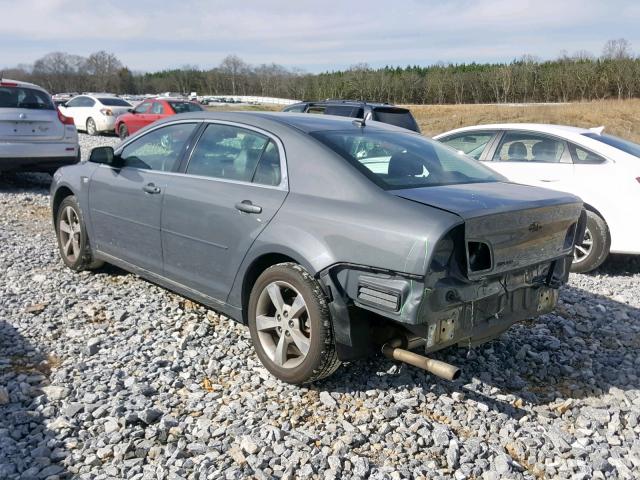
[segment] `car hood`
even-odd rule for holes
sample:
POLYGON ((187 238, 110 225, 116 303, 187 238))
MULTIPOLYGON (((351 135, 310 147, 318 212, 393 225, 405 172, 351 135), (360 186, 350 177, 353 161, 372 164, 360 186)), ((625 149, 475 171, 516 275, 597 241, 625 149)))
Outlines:
POLYGON ((542 188, 506 182, 489 182, 485 183, 478 183, 434 186, 410 189, 394 190, 390 192, 396 196, 444 210, 458 215, 464 219, 468 219, 498 213, 573 203, 582 203, 579 198, 570 194, 542 188))

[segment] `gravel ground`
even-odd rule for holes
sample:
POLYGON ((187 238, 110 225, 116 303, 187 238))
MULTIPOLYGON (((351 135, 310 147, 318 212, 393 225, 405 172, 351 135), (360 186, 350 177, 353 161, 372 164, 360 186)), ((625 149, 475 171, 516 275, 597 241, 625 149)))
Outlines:
MULTIPOLYGON (((213 312, 112 266, 92 273, 76 274, 63 267, 57 252, 48 210, 48 176, 23 174, 0 177, 0 436, 0 478, 275 478, 572 478, 637 478, 640 474, 640 259, 627 256, 615 257, 593 275, 572 275, 556 312, 515 326, 500 338, 474 350, 450 349, 436 356, 463 367, 462 379, 449 384, 419 370, 378 358, 344 366, 331 379, 304 389, 277 382, 261 367, 252 349, 248 330, 213 312)), ((82 136, 84 152, 93 144, 118 143, 116 138, 82 136)))

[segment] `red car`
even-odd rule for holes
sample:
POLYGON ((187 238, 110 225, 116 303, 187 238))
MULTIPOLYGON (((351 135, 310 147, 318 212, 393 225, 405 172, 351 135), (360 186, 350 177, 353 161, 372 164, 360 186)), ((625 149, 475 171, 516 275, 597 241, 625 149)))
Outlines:
POLYGON ((122 140, 144 127, 158 120, 175 114, 198 111, 203 111, 203 109, 199 104, 185 100, 175 99, 147 99, 125 114, 121 115, 117 118, 115 129, 122 140))

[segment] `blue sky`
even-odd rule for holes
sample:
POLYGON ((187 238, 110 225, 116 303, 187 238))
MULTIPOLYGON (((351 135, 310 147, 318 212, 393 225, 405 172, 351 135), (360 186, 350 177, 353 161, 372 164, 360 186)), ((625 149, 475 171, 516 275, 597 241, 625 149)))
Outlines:
POLYGON ((450 0, 446 1, 392 0, 324 0, 320 1, 248 0, 243 1, 187 0, 99 0, 0 0, 0 67, 31 63, 48 52, 59 50, 84 56, 100 49, 115 53, 121 61, 135 71, 147 71, 191 65, 207 68, 217 65, 227 54, 234 53, 253 65, 272 62, 313 72, 344 68, 363 61, 372 66, 461 62, 509 61, 526 53, 545 59, 557 57, 561 51, 587 50, 598 56, 607 39, 624 37, 630 41, 635 52, 640 53, 640 1, 596 0, 450 0))

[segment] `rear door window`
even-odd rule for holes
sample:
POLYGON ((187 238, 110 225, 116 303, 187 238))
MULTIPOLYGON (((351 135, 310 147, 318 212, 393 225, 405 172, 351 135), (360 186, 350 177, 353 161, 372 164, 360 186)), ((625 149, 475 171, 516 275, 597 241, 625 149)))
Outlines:
POLYGON ((21 87, 5 86, 0 86, 0 108, 17 108, 39 110, 54 110, 55 108, 50 96, 44 92, 34 89, 21 87))
POLYGON ((352 117, 361 118, 363 114, 363 109, 359 107, 354 106, 336 105, 327 105, 324 113, 328 115, 334 115, 348 117, 352 117))
POLYGON ((599 155, 585 149, 574 144, 569 144, 569 149, 571 153, 574 164, 598 164, 605 163, 606 159, 599 155))
POLYGON ((295 105, 288 107, 287 107, 282 111, 287 112, 300 113, 304 112, 306 108, 306 104, 301 104, 303 105, 295 105))
POLYGON ((307 113, 318 114, 325 114, 326 108, 326 106, 322 105, 313 105, 308 107, 307 113))
POLYGON ((138 114, 142 114, 147 113, 151 106, 152 102, 148 101, 146 101, 138 105, 134 110, 134 112, 138 114))
POLYGON ((496 132, 466 132, 440 139, 441 142, 478 160, 488 144, 494 136, 496 132))
MULTIPOLYGON (((197 175, 238 181, 251 182, 256 172, 260 158, 267 149, 271 140, 266 136, 244 128, 221 124, 210 124, 203 133, 195 147, 186 170, 187 174, 197 175)), ((259 176, 263 180, 258 183, 270 183, 274 178, 265 170, 277 160, 279 170, 279 159, 273 160, 273 152, 269 149, 270 158, 267 158, 259 176)))
POLYGON ((203 111, 203 108, 199 105, 192 102, 169 102, 171 107, 176 114, 191 112, 203 111))
POLYGON ((373 109, 373 120, 393 125, 414 131, 419 132, 419 128, 415 119, 409 110, 403 108, 393 107, 377 107, 373 109))
POLYGON ((564 141, 543 135, 525 132, 507 132, 503 137, 493 157, 493 161, 510 162, 528 162, 555 163, 566 162, 565 152, 566 150, 564 141))
POLYGON ((164 113, 164 106, 159 102, 154 102, 152 106, 151 111, 150 113, 160 115, 164 113))

